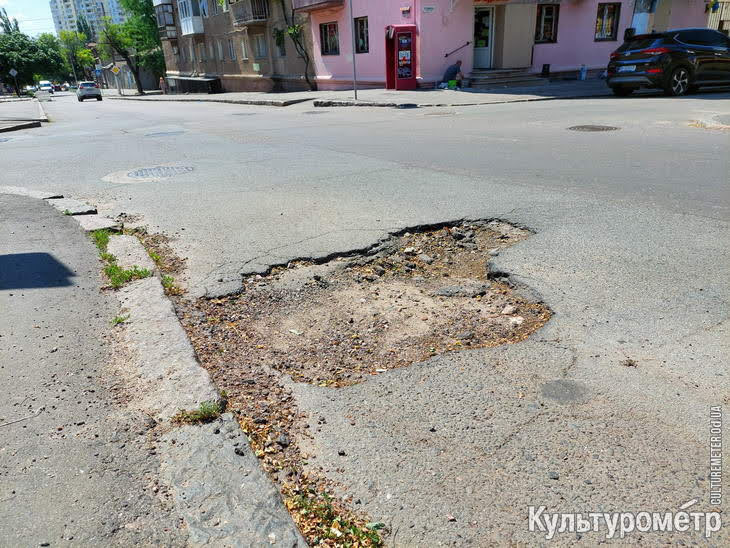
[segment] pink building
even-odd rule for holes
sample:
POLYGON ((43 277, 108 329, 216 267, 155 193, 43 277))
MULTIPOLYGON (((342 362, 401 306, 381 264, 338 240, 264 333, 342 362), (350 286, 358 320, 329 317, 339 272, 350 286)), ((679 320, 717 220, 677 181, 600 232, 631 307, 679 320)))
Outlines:
POLYGON ((360 86, 384 87, 386 78, 386 28, 392 25, 415 25, 417 30, 415 71, 420 86, 430 87, 441 80, 445 68, 459 59, 463 61, 463 74, 492 69, 524 69, 528 72, 541 72, 544 64, 549 64, 551 72, 574 71, 585 65, 589 70, 606 67, 611 52, 622 43, 625 28, 634 27, 637 33, 683 27, 703 27, 707 25, 706 0, 627 0, 610 2, 593 0, 293 0, 294 7, 301 13, 309 13, 315 72, 319 89, 344 89, 352 86, 353 41, 349 16, 349 2, 352 1, 358 81, 360 86))

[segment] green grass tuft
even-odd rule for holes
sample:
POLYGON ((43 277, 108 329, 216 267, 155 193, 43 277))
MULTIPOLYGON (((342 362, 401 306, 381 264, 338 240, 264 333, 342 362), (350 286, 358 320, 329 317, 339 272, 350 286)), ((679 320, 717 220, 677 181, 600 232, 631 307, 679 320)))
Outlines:
POLYGON ((146 278, 151 276, 151 272, 147 269, 135 266, 130 269, 124 269, 112 262, 108 264, 104 269, 104 272, 110 280, 110 285, 114 288, 118 288, 122 286, 126 283, 132 280, 146 278))
POLYGON ((198 409, 189 411, 181 409, 176 415, 172 417, 172 422, 178 424, 199 424, 211 422, 219 417, 224 410, 221 404, 217 402, 206 401, 201 403, 198 409))
MULTIPOLYGON (((106 252, 109 241, 110 236, 110 232, 105 229, 100 230, 96 230, 91 232, 91 236, 93 240, 100 252, 106 252)), ((103 260, 104 258, 103 254, 102 256, 103 260)))
POLYGON ((119 325, 123 323, 127 320, 129 319, 130 315, 123 316, 119 315, 113 318, 111 322, 113 326, 119 325))

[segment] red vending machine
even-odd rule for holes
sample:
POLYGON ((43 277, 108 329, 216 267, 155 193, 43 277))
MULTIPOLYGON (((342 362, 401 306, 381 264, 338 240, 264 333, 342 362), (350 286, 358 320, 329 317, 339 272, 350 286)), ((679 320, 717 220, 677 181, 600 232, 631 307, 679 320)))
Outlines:
POLYGON ((386 28, 386 89, 411 90, 417 88, 417 68, 416 47, 417 31, 415 25, 391 25, 386 28))

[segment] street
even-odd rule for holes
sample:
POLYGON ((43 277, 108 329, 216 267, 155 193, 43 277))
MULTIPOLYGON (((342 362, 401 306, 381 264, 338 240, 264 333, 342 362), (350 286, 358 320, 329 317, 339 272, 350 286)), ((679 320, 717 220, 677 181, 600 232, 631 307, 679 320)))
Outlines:
MULTIPOLYGON (((51 123, 0 137, 1 184, 60 193, 96 205, 99 212, 169 238, 171 249, 185 264, 176 279, 185 292, 174 300, 181 319, 201 302, 240 292, 243 281, 258 273, 267 284, 269 269, 298 260, 309 263, 366 251, 391 235, 462 221, 502 221, 526 230, 526 237, 488 257, 490 271, 507 274, 511 284, 552 310, 548 322, 521 342, 444 353, 337 388, 276 377, 293 396, 301 417, 296 442, 308 456, 308 470, 329 480, 355 511, 387 526, 386 544, 396 546, 544 544, 546 532, 528 530, 528 507, 547 507, 546 512, 674 512, 695 498, 697 512, 723 509, 709 505, 710 407, 730 408, 729 343, 730 132, 701 126, 703 121, 730 114, 729 91, 705 91, 677 99, 653 95, 415 109, 314 107, 308 102, 282 107, 120 100, 77 102, 74 95, 61 93, 43 105, 51 123), (611 126, 604 131, 571 130, 576 126, 611 126)), ((621 542, 645 545, 704 542, 704 531, 634 532, 621 542)), ((606 537, 602 532, 555 533, 554 543, 593 546, 606 537)), ((0 326, 3 373, 16 365, 8 332, 25 328, 13 321, 0 326)), ((711 547, 730 543, 727 525, 706 541, 711 547)), ((205 360, 200 341, 192 341, 200 359, 216 380, 213 364, 205 360)), ((6 475, 16 472, 2 447, 0 465, 6 475)), ((15 401, 24 398, 9 376, 4 383, 15 401)), ((142 541, 178 544, 177 533, 142 541)), ((20 315, 10 297, 3 301, 13 319, 20 315)), ((249 360, 244 352, 227 358, 233 364, 249 360)), ((28 231, 47 231, 29 217, 28 231)), ((2 219, 2 235, 18 222, 2 219)), ((28 206, 20 202, 9 206, 15 214, 28 206)), ((15 543, 3 531, 0 543, 15 543)))

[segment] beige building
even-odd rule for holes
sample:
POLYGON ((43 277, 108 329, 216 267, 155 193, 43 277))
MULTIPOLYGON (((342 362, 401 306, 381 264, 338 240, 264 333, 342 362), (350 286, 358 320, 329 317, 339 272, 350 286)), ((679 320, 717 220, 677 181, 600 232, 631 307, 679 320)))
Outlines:
POLYGON ((156 11, 167 69, 167 83, 172 92, 217 91, 275 91, 307 89, 304 73, 304 60, 289 36, 277 39, 275 30, 283 31, 287 26, 287 20, 291 15, 291 0, 227 0, 221 4, 218 0, 153 0, 156 11), (287 10, 286 17, 282 8, 287 10))

